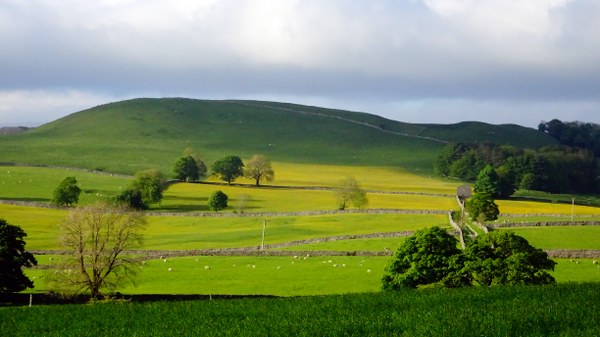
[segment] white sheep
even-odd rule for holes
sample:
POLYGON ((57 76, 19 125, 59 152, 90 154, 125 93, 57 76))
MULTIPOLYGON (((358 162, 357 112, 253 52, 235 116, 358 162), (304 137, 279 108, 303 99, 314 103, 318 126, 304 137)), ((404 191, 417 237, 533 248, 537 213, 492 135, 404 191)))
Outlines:
POLYGON ((173 271, 173 268, 168 268, 168 271, 171 272, 173 271))
POLYGON ((207 265, 203 268, 206 270, 209 270, 210 268, 211 267, 207 265))
POLYGON ((371 269, 367 269, 367 273, 371 273, 371 269))
POLYGON ((166 263, 167 261, 167 259, 163 259, 163 262, 166 263))
POLYGON ((591 263, 595 264, 598 264, 598 261, 595 260, 591 263))

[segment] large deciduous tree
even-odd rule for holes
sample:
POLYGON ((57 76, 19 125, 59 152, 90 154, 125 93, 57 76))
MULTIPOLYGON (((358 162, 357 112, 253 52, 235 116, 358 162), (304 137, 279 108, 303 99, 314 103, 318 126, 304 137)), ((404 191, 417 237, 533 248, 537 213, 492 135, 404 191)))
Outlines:
POLYGON ((478 173, 477 179, 475 183, 474 190, 477 193, 485 193, 489 194, 493 198, 497 198, 500 194, 500 180, 498 175, 496 171, 493 166, 488 164, 478 173))
POLYGON ((160 203, 163 197, 163 192, 167 189, 168 185, 165 176, 160 171, 154 170, 146 170, 136 173, 134 179, 128 189, 124 190, 117 198, 118 202, 125 204, 129 207, 137 209, 147 209, 152 204, 160 203))
POLYGON ((256 154, 246 163, 244 171, 244 176, 255 181, 256 186, 259 186, 260 181, 264 181, 271 182, 274 178, 274 171, 272 168, 270 159, 263 155, 256 154))
POLYGON ((221 159, 212 164, 212 169, 213 173, 229 184, 237 178, 243 176, 244 172, 243 169, 244 165, 240 157, 236 156, 229 156, 221 159))
POLYGON ((8 223, 4 219, 0 219, 0 294, 18 292, 28 288, 33 288, 33 282, 25 276, 22 270, 23 267, 31 267, 38 264, 32 253, 25 250, 25 243, 24 238, 28 235, 18 226, 12 225, 8 223))
POLYGON ((208 201, 208 205, 210 209, 218 212, 220 210, 225 209, 228 205, 228 196, 220 190, 215 192, 210 196, 208 201))
POLYGON ((59 206, 71 206, 78 202, 81 190, 75 177, 66 177, 55 189, 53 193, 53 197, 52 202, 59 206))
POLYGON ((196 160, 192 156, 188 155, 180 158, 175 162, 174 169, 175 178, 179 180, 188 182, 195 181, 199 179, 199 171, 198 166, 196 160))
POLYGON ((344 210, 351 205, 357 208, 362 208, 368 204, 368 199, 366 193, 360 186, 360 185, 356 179, 351 177, 347 177, 339 182, 337 186, 334 189, 335 196, 337 201, 337 205, 339 210, 344 210))
POLYGON ((476 193, 473 197, 466 202, 466 208, 472 220, 481 222, 485 221, 489 221, 496 220, 498 217, 500 212, 498 207, 491 195, 486 193, 476 193))
POLYGON ((460 272, 462 268, 460 250, 457 246, 459 241, 443 229, 436 226, 418 231, 412 236, 404 240, 387 266, 382 280, 383 290, 396 290, 404 288, 415 288, 420 285, 442 282, 450 286, 466 285, 470 283, 468 277, 460 272))
POLYGON ((498 285, 522 285, 549 284, 555 282, 554 278, 547 272, 554 269, 556 262, 548 258, 547 253, 530 245, 526 239, 508 231, 494 231, 478 237, 466 247, 464 252, 466 269, 477 283, 487 286, 498 285))
POLYGON ((133 267, 135 260, 125 256, 126 251, 138 248, 142 242, 142 232, 145 222, 140 212, 133 212, 123 207, 113 207, 106 204, 96 204, 76 209, 71 211, 61 225, 59 241, 67 253, 54 280, 57 289, 71 293, 89 293, 92 298, 98 298, 105 289, 112 292, 124 281, 133 277, 137 268, 133 267))

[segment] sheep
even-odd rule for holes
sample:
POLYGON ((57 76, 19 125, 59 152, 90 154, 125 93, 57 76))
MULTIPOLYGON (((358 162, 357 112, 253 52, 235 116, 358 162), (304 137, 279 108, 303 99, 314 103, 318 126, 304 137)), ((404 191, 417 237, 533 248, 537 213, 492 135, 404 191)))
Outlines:
POLYGON ((207 265, 203 268, 206 270, 209 270, 210 268, 211 267, 207 265))
POLYGON ((371 269, 367 269, 367 273, 371 273, 371 269))
POLYGON ((167 261, 167 259, 163 259, 163 263, 166 263, 167 261))
POLYGON ((594 264, 598 264, 598 261, 595 260, 591 262, 594 264))
POLYGON ((334 268, 339 266, 336 264, 333 265, 334 268))
POLYGON ((254 265, 252 265, 252 268, 255 269, 257 267, 254 265))
POLYGON ((281 269, 281 266, 279 266, 278 265, 277 270, 281 269))
POLYGON ((173 268, 168 268, 168 271, 171 272, 173 271, 173 268))

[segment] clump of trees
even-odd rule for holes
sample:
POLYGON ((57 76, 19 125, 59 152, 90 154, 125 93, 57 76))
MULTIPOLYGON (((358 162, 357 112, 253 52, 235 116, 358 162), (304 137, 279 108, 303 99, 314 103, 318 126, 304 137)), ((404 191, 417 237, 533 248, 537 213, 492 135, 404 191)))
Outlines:
POLYGON ((192 148, 186 148, 184 151, 183 156, 181 157, 175 162, 173 171, 174 173, 174 178, 183 181, 189 182, 206 179, 207 173, 207 166, 201 158, 199 154, 195 152, 192 148))
POLYGON ((75 177, 66 177, 55 189, 53 192, 53 197, 52 202, 59 206, 72 206, 78 202, 81 190, 75 177))
POLYGON ((22 267, 31 267, 38 264, 35 257, 29 252, 25 248, 26 243, 24 239, 27 235, 19 226, 11 225, 5 219, 0 219, 0 294, 19 292, 28 288, 33 288, 33 283, 23 272, 22 267))
POLYGON ((99 203, 94 205, 73 209, 61 225, 59 241, 67 253, 59 268, 59 272, 53 275, 52 283, 57 290, 66 293, 89 293, 93 299, 100 297, 103 290, 113 291, 123 282, 131 279, 139 268, 134 268, 135 260, 124 255, 125 251, 139 248, 142 242, 142 236, 141 231, 146 223, 140 212, 132 212, 125 207, 99 203))
POLYGON ((456 178, 467 181, 475 181, 481 171, 489 165, 495 170, 499 184, 497 197, 504 198, 508 197, 517 189, 530 189, 554 193, 600 193, 600 180, 598 160, 592 151, 585 149, 578 149, 566 147, 548 147, 537 150, 527 149, 519 149, 512 146, 500 146, 490 143, 455 143, 447 146, 441 151, 433 166, 436 173, 443 176, 456 178))
POLYGON ((433 227, 418 231, 404 241, 386 267, 382 282, 383 290, 396 290, 406 288, 416 288, 423 285, 437 284, 449 287, 459 287, 475 285, 487 286, 502 285, 529 285, 550 284, 556 281, 548 272, 554 269, 556 263, 548 257, 547 253, 530 245, 527 240, 509 231, 495 231, 479 236, 467 245, 464 252, 457 248, 458 240, 439 227, 433 227))
POLYGON ((163 193, 168 187, 166 178, 159 170, 144 170, 136 173, 134 179, 128 188, 123 191, 117 198, 117 202, 124 204, 131 208, 139 210, 147 209, 153 204, 157 204, 161 202, 163 197, 163 193))
POLYGON ((574 122, 563 122, 557 119, 554 119, 549 122, 543 122, 538 125, 538 130, 545 133, 559 141, 561 144, 577 148, 590 150, 594 153, 596 157, 600 157, 600 125, 592 123, 574 122))
POLYGON ((344 210, 351 205, 357 208, 362 208, 368 204, 368 199, 366 193, 360 186, 360 185, 356 179, 352 177, 347 177, 339 182, 334 189, 334 193, 337 201, 337 206, 339 210, 344 210))
POLYGON ((500 213, 498 206, 495 202, 494 199, 502 195, 500 185, 500 181, 498 175, 495 170, 491 165, 487 165, 480 172, 475 183, 475 194, 465 204, 467 210, 471 216, 472 220, 482 222, 496 220, 500 213))

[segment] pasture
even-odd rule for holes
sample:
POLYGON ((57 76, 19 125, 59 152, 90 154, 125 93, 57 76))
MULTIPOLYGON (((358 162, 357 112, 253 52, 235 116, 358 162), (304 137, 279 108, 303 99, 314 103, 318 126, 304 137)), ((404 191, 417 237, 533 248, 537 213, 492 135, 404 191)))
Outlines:
MULTIPOLYGON (((533 215, 558 214, 567 215, 571 215, 573 210, 572 205, 566 204, 558 204, 542 202, 509 200, 496 200, 500 210, 501 214, 520 214, 524 215, 528 214, 533 215)), ((591 215, 596 216, 600 216, 600 208, 596 207, 575 205, 574 210, 574 214, 577 216, 587 216, 591 215)))
POLYGON ((527 239, 534 247, 545 249, 568 249, 591 250, 600 250, 600 226, 554 226, 550 227, 524 227, 501 229, 498 230, 509 230, 527 239))

